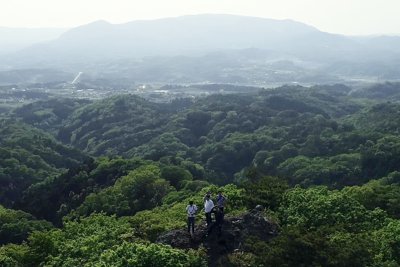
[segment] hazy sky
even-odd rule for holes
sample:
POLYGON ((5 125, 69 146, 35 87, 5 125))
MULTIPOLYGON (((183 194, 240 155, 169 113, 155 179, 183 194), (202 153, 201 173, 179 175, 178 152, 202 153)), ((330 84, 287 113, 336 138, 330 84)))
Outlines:
POLYGON ((102 19, 114 23, 122 23, 139 19, 149 19, 178 16, 188 14, 220 13, 235 14, 280 19, 291 19, 303 22, 316 27, 321 30, 334 33, 351 34, 400 34, 400 0, 256 0, 114 0, 0 0, 0 26, 13 27, 73 27, 102 19))

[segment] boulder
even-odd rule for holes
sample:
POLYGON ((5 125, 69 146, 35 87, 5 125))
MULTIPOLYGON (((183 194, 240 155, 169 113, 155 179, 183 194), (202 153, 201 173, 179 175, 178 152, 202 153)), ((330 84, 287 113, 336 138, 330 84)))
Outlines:
POLYGON ((276 224, 272 223, 263 216, 262 209, 258 208, 238 216, 226 217, 222 226, 222 230, 220 234, 217 228, 211 225, 211 232, 209 232, 204 219, 199 216, 196 218, 195 231, 192 238, 186 229, 181 229, 169 231, 159 236, 157 242, 170 245, 175 248, 186 249, 192 248, 197 249, 201 247, 205 249, 208 255, 210 263, 218 261, 218 258, 228 253, 242 251, 243 247, 243 244, 248 237, 255 236, 263 241, 267 241, 276 236, 278 228, 276 224))

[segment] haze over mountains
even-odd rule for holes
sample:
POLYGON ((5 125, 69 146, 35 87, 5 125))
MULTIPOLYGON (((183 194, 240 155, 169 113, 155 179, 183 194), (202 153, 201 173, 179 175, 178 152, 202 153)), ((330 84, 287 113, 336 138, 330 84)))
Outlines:
POLYGON ((92 79, 123 79, 133 82, 187 83, 194 82, 218 82, 260 85, 277 82, 296 82, 305 83, 328 82, 340 82, 352 80, 393 80, 400 76, 400 36, 352 37, 322 32, 315 28, 302 23, 289 20, 277 20, 229 15, 195 15, 146 21, 135 21, 123 24, 111 24, 102 20, 68 30, 58 38, 51 41, 38 43, 14 53, 1 56, 0 70, 41 68, 73 73, 82 71, 92 79))
POLYGON ((0 27, 0 55, 15 52, 30 46, 37 43, 45 42, 56 39, 63 33, 68 30, 61 28, 16 28, 0 27))

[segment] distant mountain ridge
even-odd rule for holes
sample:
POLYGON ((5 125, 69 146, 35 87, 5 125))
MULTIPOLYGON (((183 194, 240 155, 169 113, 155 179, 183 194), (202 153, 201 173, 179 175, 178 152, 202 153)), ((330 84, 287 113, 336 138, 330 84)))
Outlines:
POLYGON ((65 61, 72 57, 78 57, 82 60, 86 59, 97 60, 127 58, 141 58, 147 56, 168 56, 202 54, 216 50, 254 48, 274 49, 277 45, 281 46, 282 42, 286 43, 301 36, 317 32, 318 30, 304 24, 288 20, 276 20, 228 15, 200 15, 144 21, 135 21, 123 24, 111 24, 104 21, 98 21, 72 29, 66 32, 57 39, 43 44, 38 44, 19 52, 10 58, 22 59, 28 56, 34 60, 39 58, 43 60, 47 59, 52 61, 57 60, 65 61))
MULTIPOLYGON (((372 75, 378 77, 396 77, 400 55, 400 37, 393 36, 363 37, 351 37, 323 32, 311 26, 291 20, 278 20, 231 15, 192 15, 179 17, 153 20, 141 20, 120 24, 111 24, 105 21, 98 21, 68 30, 57 39, 44 43, 39 43, 15 53, 0 57, 2 64, 8 69, 35 68, 55 68, 61 70, 74 72, 81 71, 92 75, 110 76, 114 79, 136 76, 145 77, 152 73, 168 73, 162 82, 172 82, 182 80, 186 82, 195 81, 204 81, 203 77, 188 77, 186 72, 181 70, 194 69, 196 60, 191 59, 223 52, 235 59, 235 51, 250 49, 261 52, 259 57, 234 60, 234 65, 222 65, 219 70, 212 70, 219 78, 210 82, 229 82, 231 76, 238 76, 237 72, 241 72, 257 65, 257 69, 267 68, 262 72, 274 71, 273 62, 280 61, 297 62, 295 76, 287 81, 301 81, 303 76, 308 80, 315 76, 326 76, 332 73, 338 77, 346 75, 372 75), (236 69, 233 73, 218 73, 216 72, 236 69), (167 65, 172 57, 175 67, 167 65), (182 61, 177 57, 183 57, 191 57, 182 61), (351 66, 351 71, 342 65, 351 66), (315 68, 322 69, 314 73, 315 68), (152 58, 157 58, 155 65, 152 58), (361 72, 356 70, 361 65, 361 72), (311 66, 312 73, 308 72, 311 66)), ((210 65, 216 65, 210 55, 210 65)), ((241 80, 249 80, 248 77, 242 77, 241 80)))

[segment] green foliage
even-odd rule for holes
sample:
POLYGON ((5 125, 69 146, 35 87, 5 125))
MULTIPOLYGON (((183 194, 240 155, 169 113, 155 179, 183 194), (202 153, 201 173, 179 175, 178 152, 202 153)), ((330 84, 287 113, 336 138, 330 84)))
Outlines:
POLYGON ((254 208, 257 205, 261 205, 270 209, 275 210, 279 207, 283 193, 288 189, 287 183, 283 180, 276 177, 264 176, 260 178, 255 180, 250 180, 244 183, 245 193, 244 197, 246 202, 246 206, 250 209, 254 208))
POLYGON ((385 176, 391 172, 400 170, 400 137, 391 135, 387 135, 379 139, 376 142, 368 141, 361 148, 361 162, 363 171, 363 175, 368 177, 377 178, 385 176))
MULTIPOLYGON (((361 198, 362 194, 359 187, 347 187, 340 191, 331 191, 324 187, 316 187, 305 189, 295 187, 285 193, 279 209, 280 219, 282 226, 280 234, 268 243, 260 240, 256 237, 250 237, 245 243, 245 251, 254 255, 255 265, 264 266, 397 266, 400 261, 399 225, 399 221, 388 218, 385 212, 379 209, 369 210, 356 200, 355 195, 361 198)), ((363 189, 368 191, 376 186, 374 182, 370 182, 363 189)), ((380 183, 390 179, 383 179, 380 183)))
POLYGON ((21 245, 11 244, 7 244, 9 245, 1 246, 0 249, 0 266, 9 267, 18 267, 33 266, 28 263, 28 261, 29 247, 25 244, 21 245))
POLYGON ((255 266, 338 266, 374 266, 375 261, 374 257, 377 252, 376 245, 371 236, 363 233, 358 234, 342 232, 337 232, 334 230, 323 228, 312 231, 308 231, 293 227, 285 227, 280 235, 267 243, 261 241, 254 237, 246 242, 246 249, 253 252, 255 256, 255 266))
POLYGON ((62 122, 76 109, 83 105, 90 103, 88 100, 76 99, 63 99, 55 98, 45 101, 39 101, 25 105, 13 111, 14 115, 19 118, 24 122, 32 125, 38 128, 49 131, 56 135, 58 134, 56 129, 62 126, 62 122))
MULTIPOLYGON (((214 265, 231 266, 398 266, 400 262, 399 218, 400 198, 400 172, 399 103, 369 102, 349 96, 351 89, 343 85, 307 87, 286 86, 273 90, 264 90, 252 95, 215 95, 178 105, 152 103, 135 96, 118 96, 91 103, 69 100, 52 100, 29 105, 15 111, 12 117, 48 131, 62 141, 94 155, 138 156, 160 162, 152 162, 136 158, 126 159, 120 157, 89 159, 82 154, 58 143, 55 138, 23 123, 2 121, 0 133, 0 203, 20 208, 32 214, 0 208, 0 242, 24 242, 20 245, 8 244, 0 247, 0 266, 205 266, 204 255, 198 251, 183 251, 152 243, 162 232, 186 227, 185 207, 191 199, 200 209, 195 223, 203 221, 203 196, 211 190, 213 199, 220 188, 227 198, 226 216, 239 214, 258 204, 266 206, 280 224, 278 236, 266 242, 256 237, 247 236, 240 251, 225 255, 214 265), (47 219, 57 223, 60 229, 52 229, 49 224, 34 217, 47 219), (225 184, 221 188, 212 184, 225 184), (232 180, 241 186, 231 185, 232 180)), ((385 92, 372 92, 375 98, 398 98, 394 85, 384 85, 385 92)))
POLYGON ((180 166, 184 168, 190 172, 195 179, 204 179, 205 175, 205 171, 203 166, 201 165, 188 160, 185 160, 180 163, 180 166))
POLYGON ((41 127, 48 123, 48 130, 56 135, 62 141, 95 155, 107 155, 138 156, 153 160, 177 156, 186 162, 194 162, 189 166, 182 166, 189 170, 195 178, 204 178, 219 184, 231 183, 234 174, 254 163, 262 172, 272 175, 277 175, 277 168, 279 164, 298 155, 310 157, 330 157, 347 153, 351 150, 356 150, 365 140, 364 133, 358 134, 353 139, 349 139, 355 128, 343 126, 338 118, 358 111, 361 107, 346 96, 351 89, 340 85, 307 88, 299 86, 294 87, 286 86, 273 90, 265 90, 253 95, 214 95, 181 105, 172 104, 155 104, 133 95, 117 96, 88 104, 74 110, 77 104, 68 100, 60 100, 59 106, 64 110, 55 114, 56 101, 43 102, 16 110, 15 116, 41 127), (38 117, 31 120, 27 119, 27 111, 33 111, 38 117), (205 167, 199 169, 199 164, 205 167))
POLYGON ((352 92, 352 96, 365 98, 370 99, 395 100, 399 100, 400 96, 399 91, 400 83, 396 82, 386 82, 379 84, 375 84, 371 86, 352 92))
POLYGON ((21 198, 23 191, 33 184, 45 180, 47 177, 54 176, 59 173, 65 168, 75 167, 79 161, 83 161, 87 158, 80 152, 62 145, 49 135, 39 130, 24 124, 1 120, 0 125, 0 203, 11 206, 21 198))
POLYGON ((164 245, 144 243, 132 238, 133 234, 133 230, 128 223, 110 216, 106 216, 102 214, 94 214, 78 221, 66 221, 63 229, 46 232, 35 232, 29 238, 28 243, 18 246, 13 246, 9 245, 0 248, 0 263, 11 266, 66 266, 166 266, 206 266, 205 260, 201 252, 193 251, 181 251, 164 245))
MULTIPOLYGON (((105 250, 122 243, 124 236, 129 237, 132 231, 128 224, 116 219, 115 217, 111 217, 100 214, 94 214, 89 217, 76 221, 69 221, 65 222, 64 228, 50 233, 52 242, 53 242, 55 253, 50 255, 46 261, 46 266, 85 266, 85 265, 93 262, 97 262, 100 256, 105 250)), ((41 242, 36 242, 35 244, 41 244, 41 242)))
POLYGON ((170 182, 170 184, 176 188, 177 189, 179 189, 184 185, 186 181, 189 181, 193 179, 191 173, 184 169, 177 166, 167 166, 161 169, 161 177, 166 180, 170 182))
POLYGON ((399 214, 400 204, 400 187, 398 183, 387 183, 388 179, 383 178, 379 180, 373 180, 361 186, 357 186, 347 187, 343 189, 344 192, 352 197, 364 205, 368 209, 372 209, 379 208, 384 210, 391 216, 396 218, 400 218, 400 212, 399 214))
POLYGON ((34 232, 29 236, 28 243, 29 249, 26 255, 26 259, 25 261, 30 263, 30 265, 35 266, 39 265, 46 259, 48 255, 55 255, 58 251, 57 245, 53 235, 52 234, 56 232, 34 232))
POLYGON ((369 105, 359 112, 350 117, 346 118, 347 122, 354 124, 356 127, 372 133, 381 135, 382 136, 388 134, 398 134, 399 130, 399 126, 400 104, 398 103, 384 102, 371 105, 369 105))
POLYGON ((129 171, 133 170, 142 165, 148 164, 147 162, 137 158, 131 159, 123 159, 118 157, 113 159, 105 158, 100 158, 95 161, 87 161, 78 167, 70 169, 69 171, 52 179, 47 179, 44 181, 31 186, 25 193, 20 205, 33 214, 59 224, 62 217, 81 205, 89 194, 110 186, 114 184, 119 177, 127 175, 129 171))
POLYGON ((165 133, 158 136, 151 140, 146 144, 133 149, 127 152, 128 157, 134 155, 142 157, 146 159, 157 160, 163 157, 170 156, 176 156, 174 155, 182 156, 186 155, 189 148, 185 145, 177 138, 173 134, 169 133, 165 133))
POLYGON ((168 181, 161 178, 161 172, 159 167, 155 165, 144 165, 128 173, 128 175, 119 178, 113 186, 103 189, 97 193, 93 193, 87 196, 85 200, 72 214, 72 216, 83 216, 91 214, 93 212, 105 212, 108 214, 115 214, 119 216, 128 215, 132 215, 139 211, 152 208, 160 204, 164 196, 166 196, 172 189, 168 181))
POLYGON ((0 250, 0 254, 10 258, 22 266, 37 266, 41 265, 48 266, 92 266, 94 262, 97 262, 101 254, 106 250, 111 248, 116 245, 120 244, 131 235, 132 230, 129 225, 112 217, 99 214, 95 214, 79 221, 66 221, 63 229, 59 229, 46 232, 34 232, 29 238, 27 243, 20 246, 5 246, 0 250))
POLYGON ((291 185, 300 184, 305 186, 326 184, 335 187, 360 183, 361 170, 360 155, 358 154, 343 154, 335 156, 326 159, 318 157, 311 158, 303 156, 298 156, 293 158, 289 158, 278 166, 278 174, 283 177, 287 177, 291 185))
POLYGON ((52 228, 52 226, 49 222, 42 220, 41 221, 37 220, 31 215, 22 211, 16 210, 6 209, 0 205, 0 245, 10 243, 20 243, 26 239, 31 232, 36 231, 42 231, 47 230, 52 228))
POLYGON ((194 192, 200 191, 203 188, 207 186, 209 186, 209 184, 207 181, 199 180, 189 181, 191 180, 185 180, 187 181, 183 181, 182 186, 183 186, 183 190, 186 190, 194 192))
POLYGON ((376 256, 375 260, 381 264, 381 266, 397 266, 400 262, 400 221, 396 220, 393 220, 380 230, 375 232, 373 236, 375 241, 378 245, 379 252, 376 256))
POLYGON ((305 189, 295 187, 284 194, 281 206, 281 220, 285 225, 303 227, 306 229, 315 229, 322 226, 336 227, 352 232, 358 232, 377 229, 383 226, 386 217, 386 213, 379 209, 367 210, 364 206, 344 192, 340 191, 331 191, 324 187, 316 187, 305 189))
POLYGON ((203 218, 203 198, 206 193, 210 191, 216 194, 220 189, 228 199, 225 211, 228 214, 238 214, 244 212, 245 208, 244 197, 244 190, 234 185, 230 184, 220 188, 213 186, 209 186, 205 187, 200 191, 174 203, 167 203, 153 209, 138 212, 132 217, 124 218, 128 220, 134 229, 136 234, 142 238, 154 241, 160 233, 170 230, 184 227, 187 222, 187 217, 185 209, 191 199, 199 208, 197 214, 196 223, 200 223, 203 218))
POLYGON ((185 266, 196 267, 203 267, 207 266, 207 262, 198 254, 200 253, 191 250, 185 251, 174 249, 168 246, 157 244, 147 244, 129 243, 125 242, 120 245, 108 250, 101 254, 99 262, 93 266, 100 267, 112 266, 121 267, 165 267, 185 266))
POLYGON ((87 105, 75 110, 64 122, 63 126, 59 131, 58 136, 63 140, 81 149, 96 155, 112 154, 111 155, 122 154, 133 147, 149 141, 156 136, 163 132, 163 126, 167 121, 170 115, 170 111, 162 106, 154 104, 136 96, 130 95, 116 96, 91 104, 87 105))
POLYGON ((199 143, 199 138, 202 136, 206 136, 211 128, 212 124, 208 122, 210 122, 212 118, 212 116, 210 112, 199 111, 195 110, 196 111, 191 111, 186 114, 186 118, 183 121, 183 126, 189 131, 185 134, 187 135, 184 140, 186 144, 191 145, 195 145, 199 143))
POLYGON ((373 265, 374 259, 374 253, 370 253, 372 251, 376 252, 375 241, 370 234, 361 233, 357 234, 342 232, 338 232, 330 235, 326 243, 327 249, 324 255, 327 259, 327 266, 364 266, 373 265))

